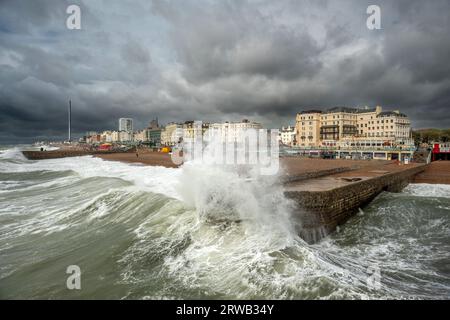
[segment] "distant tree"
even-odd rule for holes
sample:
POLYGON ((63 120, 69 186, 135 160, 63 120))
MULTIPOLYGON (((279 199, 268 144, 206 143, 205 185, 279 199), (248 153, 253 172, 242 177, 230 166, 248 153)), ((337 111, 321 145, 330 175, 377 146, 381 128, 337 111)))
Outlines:
POLYGON ((450 133, 449 133, 445 131, 444 130, 441 136, 440 141, 445 142, 449 142, 450 140, 450 133))
POLYGON ((430 143, 437 140, 439 137, 439 133, 437 130, 433 129, 429 129, 422 132, 423 141, 426 143, 430 143))
POLYGON ((438 129, 425 129, 421 130, 413 131, 412 135, 415 143, 417 145, 421 143, 430 143, 438 141, 443 142, 449 142, 450 140, 450 129, 446 129, 442 130, 438 129))
POLYGON ((412 131, 412 137, 414 141, 414 143, 416 146, 422 143, 423 142, 422 139, 422 135, 420 131, 412 131))

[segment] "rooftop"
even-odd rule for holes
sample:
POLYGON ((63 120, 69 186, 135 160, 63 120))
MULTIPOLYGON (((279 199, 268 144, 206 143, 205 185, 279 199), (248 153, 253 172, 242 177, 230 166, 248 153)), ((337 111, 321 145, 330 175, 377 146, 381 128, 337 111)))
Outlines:
MULTIPOLYGON (((377 108, 366 108, 368 107, 362 108, 357 108, 349 107, 340 106, 336 107, 330 108, 324 111, 318 110, 317 109, 307 110, 299 112, 299 114, 304 114, 321 113, 325 114, 334 113, 354 113, 358 114, 363 113, 376 112, 377 108)), ((405 116, 406 118, 406 115, 400 114, 401 116, 405 116)))
MULTIPOLYGON (((340 106, 339 107, 335 107, 327 109, 323 111, 317 109, 313 109, 301 111, 300 110, 299 114, 305 114, 320 113, 324 114, 335 113, 341 112, 339 113, 361 113, 376 112, 378 108, 370 108, 366 107, 362 108, 344 107, 340 106)), ((394 112, 395 112, 402 117, 406 117, 407 116, 403 114, 396 111, 386 111, 388 112, 383 112, 379 113, 384 115, 383 116, 391 115, 394 112)))
POLYGON ((304 110, 306 111, 302 111, 298 114, 307 114, 318 113, 322 113, 322 111, 320 110, 304 110))
POLYGON ((393 116, 404 117, 408 117, 404 114, 399 112, 393 111, 384 111, 386 112, 382 112, 377 115, 377 117, 386 117, 393 116))
POLYGON ((323 113, 335 113, 339 112, 350 113, 361 113, 374 112, 377 110, 374 108, 361 108, 343 107, 336 107, 328 109, 323 113))

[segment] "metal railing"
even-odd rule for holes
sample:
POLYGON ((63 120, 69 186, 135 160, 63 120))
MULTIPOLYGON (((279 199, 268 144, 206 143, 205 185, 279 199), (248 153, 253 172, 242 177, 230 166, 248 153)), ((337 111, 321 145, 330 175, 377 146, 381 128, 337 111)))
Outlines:
POLYGON ((368 151, 366 152, 373 151, 384 151, 389 152, 387 151, 409 152, 417 150, 415 147, 396 147, 378 146, 374 146, 368 147, 370 146, 363 147, 359 146, 341 147, 340 148, 334 147, 325 147, 321 146, 319 147, 291 147, 292 151, 336 151, 334 152, 343 151, 352 151, 363 152, 368 151))

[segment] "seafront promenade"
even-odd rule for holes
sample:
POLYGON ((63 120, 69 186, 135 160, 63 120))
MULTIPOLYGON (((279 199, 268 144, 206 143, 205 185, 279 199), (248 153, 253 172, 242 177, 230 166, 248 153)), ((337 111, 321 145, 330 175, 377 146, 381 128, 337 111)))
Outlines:
POLYGON ((415 176, 414 183, 442 184, 450 184, 450 161, 436 161, 430 163, 423 172, 415 176))

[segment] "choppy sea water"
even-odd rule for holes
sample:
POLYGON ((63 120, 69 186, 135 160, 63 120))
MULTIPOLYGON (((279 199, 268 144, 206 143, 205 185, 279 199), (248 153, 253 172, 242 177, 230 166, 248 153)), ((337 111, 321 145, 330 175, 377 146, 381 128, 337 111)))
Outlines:
POLYGON ((34 161, 25 160, 17 148, 4 148, 0 152, 0 298, 81 299, 299 299, 450 299, 450 185, 411 185, 400 194, 383 193, 337 232, 317 244, 309 245, 297 236, 292 226, 293 205, 283 197, 282 187, 275 183, 276 179, 244 178, 231 171, 208 167, 186 166, 176 169, 125 164, 87 157, 34 161), (81 268, 81 290, 68 290, 66 268, 75 264, 81 268))

